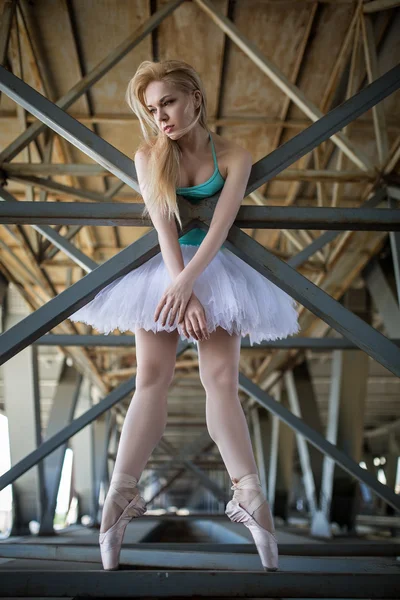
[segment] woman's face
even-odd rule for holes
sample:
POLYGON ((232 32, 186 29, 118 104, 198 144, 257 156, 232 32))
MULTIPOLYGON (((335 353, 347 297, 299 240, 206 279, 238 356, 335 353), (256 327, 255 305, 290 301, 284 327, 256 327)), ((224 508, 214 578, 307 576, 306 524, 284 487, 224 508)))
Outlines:
POLYGON ((195 114, 195 110, 199 105, 199 100, 200 92, 196 92, 190 96, 179 90, 172 83, 161 81, 150 82, 146 89, 145 96, 145 101, 148 109, 151 113, 158 128, 172 139, 179 139, 180 136, 179 131, 185 128, 193 121, 195 114), (168 130, 167 126, 174 126, 168 130), (187 107, 189 101, 189 107, 187 107))

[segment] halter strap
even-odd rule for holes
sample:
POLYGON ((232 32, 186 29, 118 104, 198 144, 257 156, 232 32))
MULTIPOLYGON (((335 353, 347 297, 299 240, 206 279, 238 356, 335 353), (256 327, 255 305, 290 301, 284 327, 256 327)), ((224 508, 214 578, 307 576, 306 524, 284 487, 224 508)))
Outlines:
POLYGON ((214 161, 214 165, 216 169, 218 168, 218 164, 217 161, 215 148, 214 143, 210 132, 209 134, 210 140, 211 142, 213 158, 214 161))

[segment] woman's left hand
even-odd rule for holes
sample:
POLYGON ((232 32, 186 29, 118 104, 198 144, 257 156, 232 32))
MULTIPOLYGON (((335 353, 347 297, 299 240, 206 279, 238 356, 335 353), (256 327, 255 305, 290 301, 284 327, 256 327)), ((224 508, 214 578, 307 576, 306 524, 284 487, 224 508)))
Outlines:
POLYGON ((168 323, 171 327, 174 323, 177 315, 178 315, 178 323, 183 321, 186 307, 192 294, 193 288, 193 284, 185 280, 177 278, 172 284, 167 287, 156 309, 154 317, 154 321, 158 320, 162 311, 164 310, 161 320, 162 326, 165 326, 169 314, 168 323))

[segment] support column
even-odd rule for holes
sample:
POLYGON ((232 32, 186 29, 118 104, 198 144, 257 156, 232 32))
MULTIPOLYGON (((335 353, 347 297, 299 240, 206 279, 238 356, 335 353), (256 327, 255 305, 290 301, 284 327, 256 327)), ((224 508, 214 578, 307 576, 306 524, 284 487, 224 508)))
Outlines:
POLYGON ((111 414, 109 410, 107 413, 93 422, 91 426, 92 444, 92 461, 93 459, 92 469, 93 485, 92 483, 93 500, 92 498, 93 509, 92 516, 94 520, 94 525, 100 525, 101 517, 99 510, 100 492, 102 484, 106 484, 106 476, 109 444, 111 429, 111 414))
MULTIPOLYGON (((311 465, 309 448, 306 440, 300 433, 296 433, 296 438, 298 453, 300 461, 302 473, 302 478, 306 495, 309 513, 312 519, 316 513, 317 507, 317 503, 313 473, 311 465)), ((302 419, 302 414, 300 408, 300 404, 294 377, 292 371, 287 371, 284 376, 285 384, 287 390, 291 412, 298 417, 302 419)))
MULTIPOLYGON (((32 345, 27 347, 5 363, 3 369, 5 411, 8 421, 10 443, 11 465, 15 464, 39 446, 41 442, 41 429, 38 369, 38 348, 32 345)), ((41 506, 44 495, 42 480, 43 466, 39 465, 31 469, 17 480, 13 485, 13 522, 11 535, 25 535, 30 533, 29 525, 30 521, 40 521, 41 506)), ((7 292, 4 325, 6 331, 27 316, 29 312, 24 301, 13 286, 9 286, 7 292)))
MULTIPOLYGON (((388 447, 388 451, 386 455, 386 463, 383 468, 386 479, 386 484, 393 490, 395 490, 398 462, 400 454, 400 445, 395 433, 394 431, 389 434, 388 447)), ((385 514, 391 516, 395 516, 396 514, 393 508, 385 503, 385 514)), ((394 527, 391 528, 392 537, 397 537, 399 534, 399 527, 394 527)))
MULTIPOLYGON (((74 367, 68 366, 65 361, 61 372, 56 393, 53 401, 46 433, 46 439, 50 438, 72 421, 74 414, 79 394, 82 377, 74 367)), ((46 500, 40 526, 39 535, 50 535, 54 534, 53 525, 57 501, 57 497, 61 478, 65 454, 68 444, 66 443, 61 446, 44 460, 44 474, 45 482, 46 500)))
MULTIPOLYGON (((294 479, 293 475, 294 465, 294 452, 295 436, 294 432, 289 426, 280 421, 279 426, 278 453, 278 463, 274 507, 274 515, 279 516, 286 521, 288 517, 292 486, 294 479)), ((289 408, 289 403, 286 389, 282 389, 281 394, 281 403, 285 408, 289 408)))
MULTIPOLYGON (((92 487, 93 483, 92 472, 92 447, 91 430, 90 426, 87 426, 71 438, 71 445, 73 452, 73 468, 72 472, 73 490, 73 494, 77 496, 78 500, 78 523, 84 515, 93 518, 93 498, 92 487)), ((90 380, 85 377, 82 382, 77 407, 75 413, 75 419, 91 408, 92 404, 91 393, 91 385, 90 380)))
MULTIPOLYGON (((334 471, 335 464, 331 457, 324 455, 323 460, 323 469, 321 486, 319 504, 319 509, 313 519, 311 529, 311 534, 318 537, 331 538, 332 534, 330 519, 334 471)), ((331 443, 337 445, 337 437, 340 397, 342 370, 342 359, 340 351, 334 351, 332 355, 331 380, 326 435, 326 439, 331 443)))
MULTIPOLYGON (((321 421, 319 407, 313 385, 310 371, 306 360, 293 369, 293 373, 299 404, 301 414, 304 421, 307 424, 320 434, 324 433, 321 421)), ((323 455, 313 445, 308 444, 309 459, 314 480, 315 493, 317 499, 321 490, 323 463, 323 455)))
MULTIPOLYGON (((363 448, 365 404, 366 400, 369 365, 369 355, 359 350, 340 351, 342 376, 341 380, 338 431, 337 445, 358 463, 362 460, 363 448)), ((349 532, 354 531, 361 498, 359 484, 356 480, 335 465, 332 505, 331 510, 331 521, 335 521, 341 526, 346 526, 349 532)), ((368 294, 365 289, 351 289, 346 292, 344 299, 344 305, 367 322, 371 322, 371 308, 368 294)))
POLYGON ((258 406, 252 407, 250 412, 253 428, 253 440, 254 452, 259 474, 262 489, 266 497, 268 497, 268 484, 271 443, 271 416, 265 408, 258 406))

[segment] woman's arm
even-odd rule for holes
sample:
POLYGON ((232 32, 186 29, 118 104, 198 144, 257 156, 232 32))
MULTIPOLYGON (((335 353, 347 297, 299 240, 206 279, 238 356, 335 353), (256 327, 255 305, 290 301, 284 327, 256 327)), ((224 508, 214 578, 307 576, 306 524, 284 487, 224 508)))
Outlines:
MULTIPOLYGON (((184 269, 184 263, 181 248, 179 243, 178 232, 175 219, 169 220, 153 210, 153 214, 150 213, 150 217, 158 235, 158 239, 163 259, 172 281, 174 281, 184 269)), ((146 203, 146 176, 148 159, 145 153, 138 151, 135 155, 135 164, 140 190, 145 203, 146 203)))
POLYGON ((239 148, 233 152, 228 165, 228 174, 223 188, 217 203, 209 229, 199 248, 194 256, 179 275, 179 279, 192 284, 208 265, 217 253, 223 244, 235 220, 244 196, 252 166, 252 158, 250 153, 243 149, 239 148))

